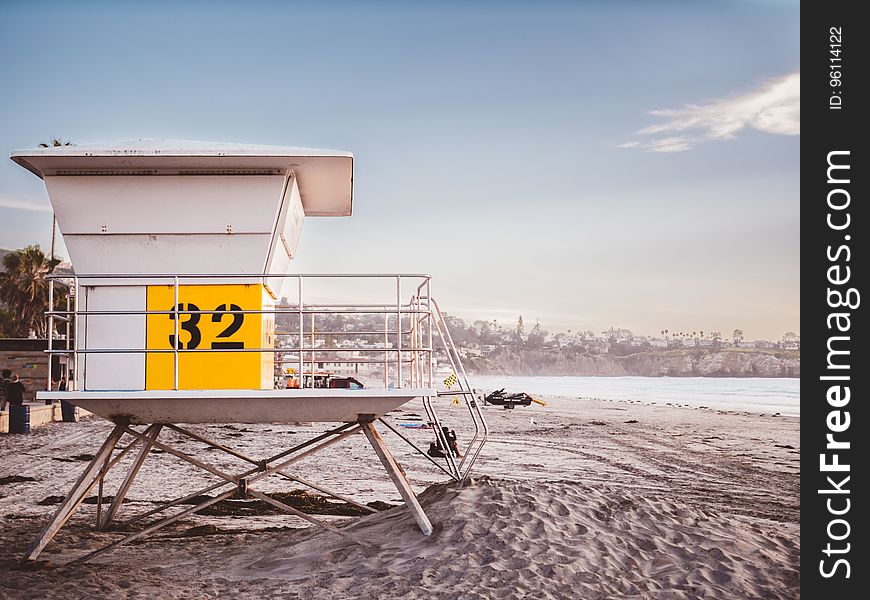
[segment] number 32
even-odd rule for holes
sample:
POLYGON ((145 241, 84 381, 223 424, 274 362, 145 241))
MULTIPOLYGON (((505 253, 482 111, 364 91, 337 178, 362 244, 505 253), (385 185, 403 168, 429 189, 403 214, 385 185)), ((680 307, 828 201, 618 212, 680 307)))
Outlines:
MULTIPOLYGON (((188 320, 179 323, 180 328, 190 334, 190 340, 186 345, 181 341, 178 345, 178 349, 196 349, 202 341, 202 335, 198 325, 202 314, 187 314, 188 320)), ((219 338, 229 338, 242 327, 245 315, 237 312, 231 314, 233 322, 215 337, 219 338)), ((242 309, 236 304, 222 304, 215 308, 211 318, 212 322, 219 323, 231 311, 241 311, 242 309)), ((244 341, 215 341, 210 344, 212 349, 244 349, 244 341)), ((199 307, 192 303, 181 303, 177 306, 179 311, 200 311, 199 307)), ((175 335, 171 334, 169 338, 170 347, 175 347, 175 335)), ((175 313, 169 315, 170 320, 175 320, 175 313)), ((175 311, 175 307, 169 310, 175 311)))

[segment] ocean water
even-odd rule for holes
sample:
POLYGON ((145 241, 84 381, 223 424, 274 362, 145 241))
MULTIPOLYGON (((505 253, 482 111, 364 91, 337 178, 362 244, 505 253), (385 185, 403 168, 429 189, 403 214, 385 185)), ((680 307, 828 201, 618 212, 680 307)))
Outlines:
POLYGON ((800 416, 800 380, 796 378, 714 378, 694 377, 690 378, 648 377, 581 377, 471 376, 470 381, 473 386, 487 392, 502 387, 511 392, 523 391, 532 394, 566 397, 587 397, 617 400, 632 400, 650 404, 664 405, 668 403, 716 409, 794 416, 800 416))

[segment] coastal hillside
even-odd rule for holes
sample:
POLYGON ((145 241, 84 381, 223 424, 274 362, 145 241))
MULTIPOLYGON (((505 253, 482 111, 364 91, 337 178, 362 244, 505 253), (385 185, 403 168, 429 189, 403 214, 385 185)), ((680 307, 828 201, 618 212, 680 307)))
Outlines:
POLYGON ((501 347, 484 357, 470 357, 465 359, 465 365, 469 372, 478 375, 563 376, 629 376, 712 377, 800 377, 800 351, 739 349, 680 349, 640 352, 623 356, 587 353, 579 351, 501 347))

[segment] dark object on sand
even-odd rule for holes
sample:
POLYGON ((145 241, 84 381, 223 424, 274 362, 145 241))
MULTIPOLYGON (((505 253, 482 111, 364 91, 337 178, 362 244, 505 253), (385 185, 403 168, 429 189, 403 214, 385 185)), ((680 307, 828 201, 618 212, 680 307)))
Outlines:
POLYGON ((27 482, 36 481, 36 479, 31 477, 16 475, 0 477, 0 485, 4 485, 23 482, 27 482))
POLYGON ((63 422, 77 422, 77 414, 78 410, 76 406, 64 400, 61 400, 61 408, 62 418, 63 422))
POLYGON ((30 406, 22 404, 9 404, 9 433, 30 433, 30 406))
MULTIPOLYGON (((461 456, 458 446, 455 430, 450 430, 446 427, 442 427, 442 433, 452 454, 457 457, 461 456)), ((430 457, 439 458, 447 458, 446 450, 437 435, 435 441, 430 443, 427 453, 430 457)))
POLYGON ((516 393, 505 393, 504 388, 493 392, 486 396, 484 400, 485 404, 502 406, 506 409, 512 409, 516 406, 529 406, 534 400, 530 395, 524 392, 516 393))

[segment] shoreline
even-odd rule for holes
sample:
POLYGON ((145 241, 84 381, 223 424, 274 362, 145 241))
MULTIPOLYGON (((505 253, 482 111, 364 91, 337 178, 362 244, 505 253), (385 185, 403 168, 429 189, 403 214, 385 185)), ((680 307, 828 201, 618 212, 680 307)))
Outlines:
POLYGON ((516 376, 491 377, 471 376, 470 380, 474 387, 485 390, 503 388, 510 392, 526 392, 533 395, 559 397, 567 399, 600 399, 661 406, 695 408, 739 414, 777 414, 783 416, 800 416, 800 381, 788 378, 734 378, 729 380, 705 378, 648 378, 640 376, 607 377, 585 376, 550 376, 538 377, 516 376))

